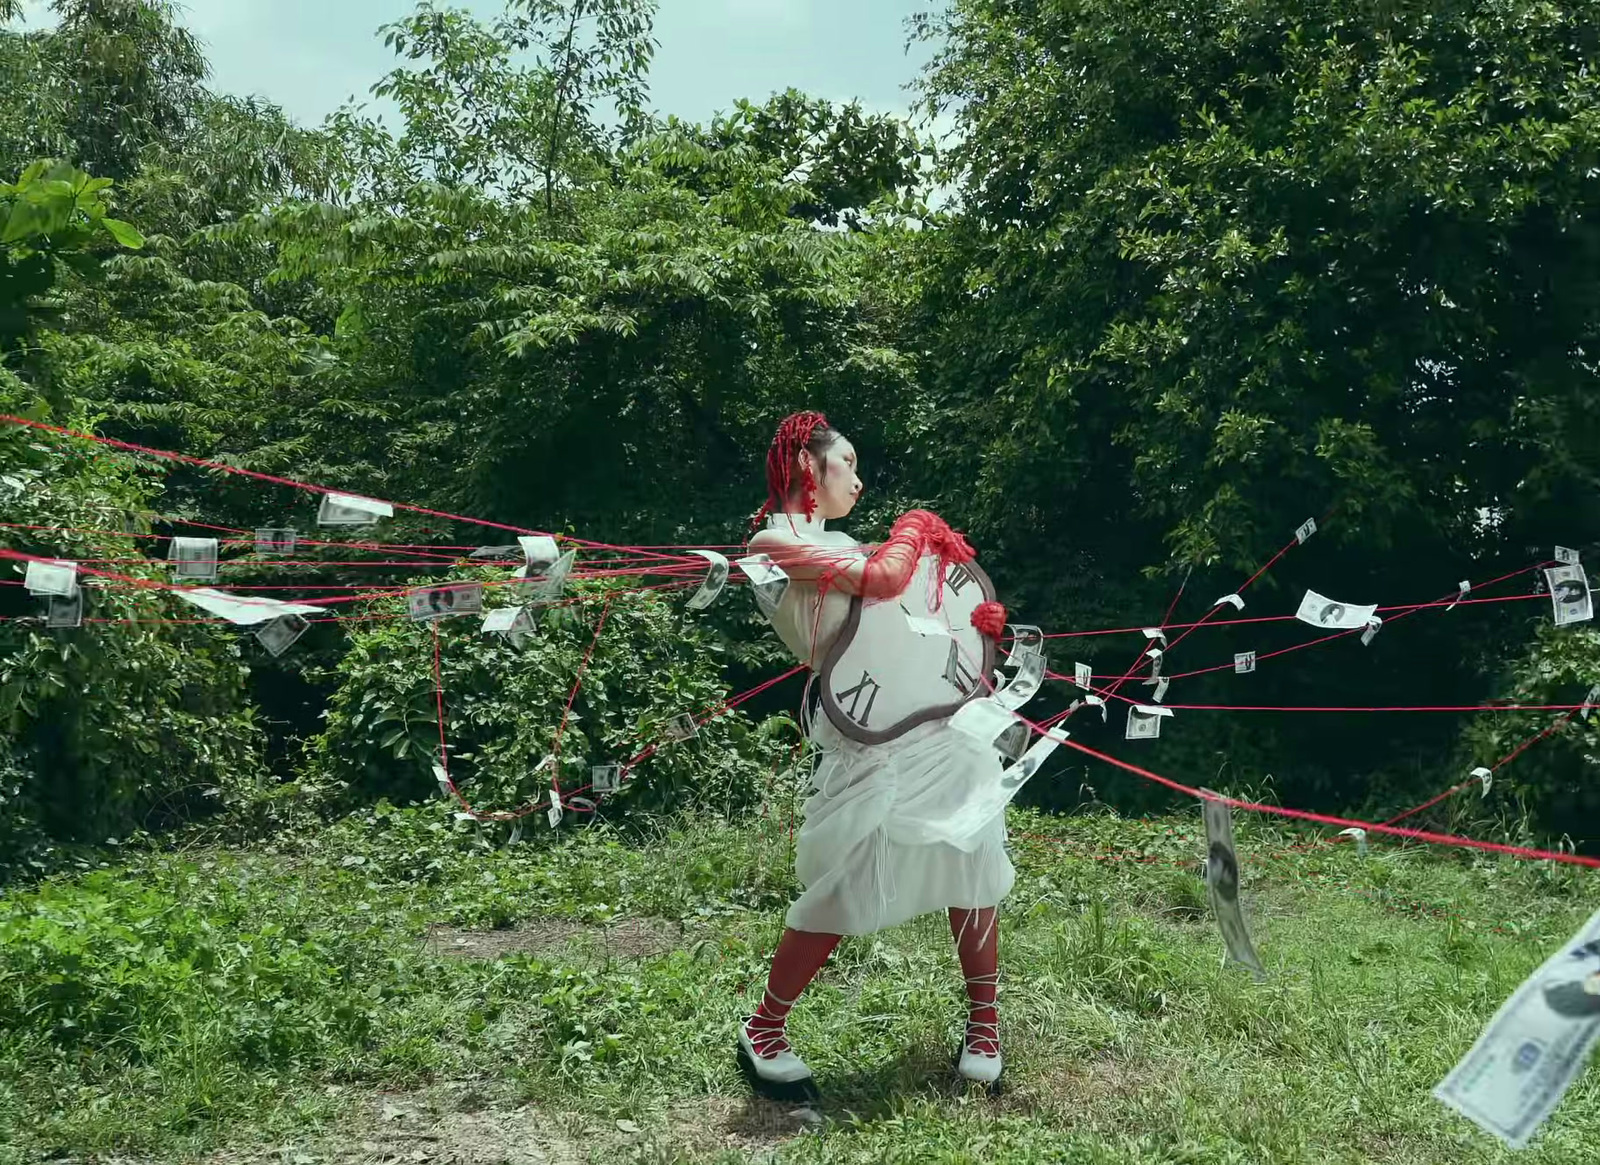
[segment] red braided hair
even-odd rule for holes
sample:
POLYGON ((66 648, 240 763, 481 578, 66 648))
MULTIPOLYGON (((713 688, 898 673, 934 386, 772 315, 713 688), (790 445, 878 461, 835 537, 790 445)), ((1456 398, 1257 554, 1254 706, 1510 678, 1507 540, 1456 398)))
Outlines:
MULTIPOLYGON (((768 498, 751 522, 752 529, 758 525, 770 511, 782 511, 790 496, 794 467, 798 453, 809 446, 819 434, 829 432, 833 429, 825 415, 820 412, 810 411, 791 414, 780 422, 767 455, 766 466, 768 498)), ((815 481, 808 466, 801 475, 802 499, 805 515, 809 520, 815 511, 815 481)))

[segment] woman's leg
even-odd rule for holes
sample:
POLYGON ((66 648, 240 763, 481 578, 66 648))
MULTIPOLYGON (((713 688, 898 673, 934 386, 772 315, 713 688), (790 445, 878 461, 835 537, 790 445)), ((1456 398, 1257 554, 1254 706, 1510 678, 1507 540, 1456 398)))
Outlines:
POLYGON ((968 999, 968 1018, 963 1047, 966 1051, 985 1056, 997 1056, 999 1051, 997 999, 998 979, 998 943, 997 906, 970 910, 952 907, 948 910, 951 929, 965 980, 968 999))
POLYGON ((774 957, 761 1006, 745 1025, 746 1034, 758 1056, 764 1059, 774 1057, 790 1049, 785 1034, 786 1018, 791 1008, 839 943, 841 936, 786 928, 774 957))

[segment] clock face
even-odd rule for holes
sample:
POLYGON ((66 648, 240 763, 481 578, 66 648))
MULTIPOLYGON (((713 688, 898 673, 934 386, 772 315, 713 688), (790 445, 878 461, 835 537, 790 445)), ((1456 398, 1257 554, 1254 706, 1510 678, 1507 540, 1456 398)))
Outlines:
POLYGON ((932 610, 938 556, 928 555, 921 560, 909 587, 898 597, 879 600, 852 599, 849 614, 819 673, 824 711, 841 734, 866 744, 887 742, 921 723, 952 715, 963 703, 985 691, 981 678, 994 670, 995 644, 971 625, 971 614, 980 603, 995 599, 991 580, 975 562, 951 565, 946 572, 940 607, 932 610))

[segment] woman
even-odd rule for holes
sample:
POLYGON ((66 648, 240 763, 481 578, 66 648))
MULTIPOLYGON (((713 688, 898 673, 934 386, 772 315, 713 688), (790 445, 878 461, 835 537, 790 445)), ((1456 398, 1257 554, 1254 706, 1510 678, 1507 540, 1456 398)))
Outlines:
MULTIPOLYGON (((1014 884, 1014 870, 1005 851, 1004 810, 958 830, 949 823, 973 817, 959 811, 1001 768, 998 752, 951 728, 948 718, 925 723, 884 744, 866 745, 842 736, 825 715, 811 714, 806 732, 820 754, 796 847, 796 874, 806 889, 790 907, 759 1010, 742 1023, 738 1034, 740 1065, 756 1090, 787 1099, 816 1096, 811 1072, 790 1047, 785 1034, 786 1015, 845 934, 869 934, 933 910, 946 909, 966 984, 969 1015, 957 1067, 961 1075, 997 1090, 1002 1068, 997 1025, 998 946, 997 905, 1014 884)), ((796 413, 781 422, 767 458, 769 497, 754 521, 767 521, 748 544, 752 553, 766 553, 791 581, 770 621, 795 658, 817 672, 842 628, 853 595, 869 600, 894 598, 906 589, 923 554, 939 554, 947 563, 971 560, 972 548, 937 516, 917 509, 901 516, 885 544, 867 547, 825 523, 848 515, 862 491, 855 449, 820 413, 796 413)), ((1004 624, 1004 608, 987 602, 972 621, 993 637, 1004 624)))

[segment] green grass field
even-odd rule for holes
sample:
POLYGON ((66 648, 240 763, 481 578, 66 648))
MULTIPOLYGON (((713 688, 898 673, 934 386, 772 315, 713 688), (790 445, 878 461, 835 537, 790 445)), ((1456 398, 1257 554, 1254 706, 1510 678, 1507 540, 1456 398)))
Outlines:
POLYGON ((39 1160, 350 1162, 1004 1162, 1273 1163, 1594 1162, 1600 1137, 1597 1074, 1583 1075, 1528 1152, 1512 1155, 1428 1095, 1501 1002, 1595 908, 1592 871, 1379 844, 1367 855, 1236 815, 1247 914, 1270 977, 1259 985, 1237 966, 1225 967, 1197 867, 1204 843, 1198 813, 1153 822, 1011 813, 1018 882, 1002 913, 1002 1018, 1009 1090, 998 1100, 962 1088, 950 1067, 963 1011, 952 941, 939 914, 867 939, 847 939, 795 1012, 790 1032, 826 1093, 819 1123, 749 1098, 734 1064, 732 1026, 755 1002, 793 885, 787 823, 694 821, 626 842, 603 826, 553 843, 540 818, 535 840, 493 849, 441 809, 376 813, 271 844, 154 855, 0 898, 0 1165, 39 1160))

